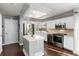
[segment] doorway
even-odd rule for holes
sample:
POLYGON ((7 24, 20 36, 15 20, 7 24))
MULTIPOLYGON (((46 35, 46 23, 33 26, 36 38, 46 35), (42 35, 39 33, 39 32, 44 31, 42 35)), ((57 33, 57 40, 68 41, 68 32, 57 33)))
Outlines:
POLYGON ((3 44, 5 45, 15 43, 19 42, 18 41, 18 20, 17 19, 9 18, 5 18, 4 21, 4 37, 3 44))

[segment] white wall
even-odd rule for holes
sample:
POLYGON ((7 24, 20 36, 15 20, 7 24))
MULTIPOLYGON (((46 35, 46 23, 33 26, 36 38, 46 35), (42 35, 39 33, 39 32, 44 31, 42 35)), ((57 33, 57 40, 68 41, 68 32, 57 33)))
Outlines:
POLYGON ((60 24, 66 23, 66 27, 70 29, 74 28, 74 26, 75 22, 73 21, 75 21, 73 16, 69 17, 68 17, 57 19, 49 21, 46 21, 47 25, 47 28, 55 28, 55 24, 57 24, 62 23, 60 24))
POLYGON ((0 54, 2 51, 2 16, 0 12, 0 54))

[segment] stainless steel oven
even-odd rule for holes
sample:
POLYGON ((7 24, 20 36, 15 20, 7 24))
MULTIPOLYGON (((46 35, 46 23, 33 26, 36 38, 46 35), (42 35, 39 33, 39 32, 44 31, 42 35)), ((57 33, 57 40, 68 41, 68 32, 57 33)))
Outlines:
POLYGON ((63 48, 64 36, 63 34, 54 34, 53 37, 53 43, 57 46, 63 48))

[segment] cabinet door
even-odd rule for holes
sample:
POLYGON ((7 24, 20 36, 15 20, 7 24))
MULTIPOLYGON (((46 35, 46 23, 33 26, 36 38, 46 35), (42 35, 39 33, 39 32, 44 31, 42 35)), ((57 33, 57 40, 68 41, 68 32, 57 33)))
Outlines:
POLYGON ((64 39, 64 48, 71 50, 73 50, 73 37, 65 36, 64 39))
POLYGON ((52 43, 53 39, 52 41, 53 38, 52 35, 48 34, 48 43, 52 43))

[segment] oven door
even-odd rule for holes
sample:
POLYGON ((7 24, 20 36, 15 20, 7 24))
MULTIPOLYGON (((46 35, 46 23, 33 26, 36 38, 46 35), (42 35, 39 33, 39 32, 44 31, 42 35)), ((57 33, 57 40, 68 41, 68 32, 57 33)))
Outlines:
POLYGON ((53 38, 54 42, 62 43, 64 42, 62 42, 63 38, 62 36, 54 36, 54 40, 53 38))
POLYGON ((59 35, 53 37, 54 39, 53 40, 55 45, 59 47, 63 47, 63 43, 64 37, 62 36, 57 36, 59 35))

